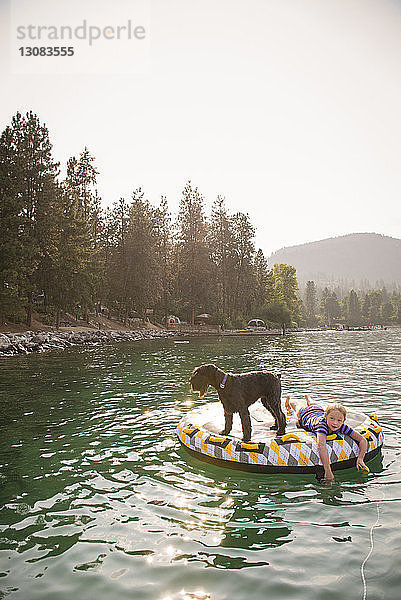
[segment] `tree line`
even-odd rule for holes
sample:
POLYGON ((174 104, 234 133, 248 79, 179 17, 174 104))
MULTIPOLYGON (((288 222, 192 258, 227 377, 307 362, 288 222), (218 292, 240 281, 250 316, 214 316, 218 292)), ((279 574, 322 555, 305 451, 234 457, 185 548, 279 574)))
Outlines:
POLYGON ((340 290, 331 290, 327 287, 319 291, 314 281, 307 281, 302 304, 302 308, 305 324, 310 327, 319 326, 331 327, 340 324, 351 327, 401 324, 401 295, 395 292, 389 293, 384 286, 380 289, 366 291, 360 291, 352 289, 345 294, 341 294, 340 290))
POLYGON ((133 314, 143 318, 150 312, 156 322, 161 322, 172 313, 193 324, 199 314, 208 312, 215 325, 241 327, 254 316, 284 327, 302 319, 302 305, 297 296, 298 286, 294 267, 282 264, 269 267, 263 252, 254 245, 255 229, 247 213, 230 213, 221 195, 214 201, 210 215, 206 214, 205 201, 198 188, 189 181, 184 185, 177 215, 173 219, 166 197, 162 195, 157 206, 151 205, 140 186, 133 191, 131 198, 120 198, 104 209, 97 190, 97 171, 94 158, 87 148, 67 161, 65 178, 60 178, 60 164, 54 160, 48 129, 32 111, 24 115, 17 113, 0 137, 0 316, 2 323, 9 321, 31 323, 33 311, 39 311, 49 324, 59 325, 65 312, 84 319, 95 308, 126 322, 133 314))

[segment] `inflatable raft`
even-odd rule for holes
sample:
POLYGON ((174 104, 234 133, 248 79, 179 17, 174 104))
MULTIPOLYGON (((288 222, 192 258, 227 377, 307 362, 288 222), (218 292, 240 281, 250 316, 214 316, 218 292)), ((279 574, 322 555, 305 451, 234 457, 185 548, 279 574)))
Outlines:
MULTIPOLYGON (((176 432, 179 440, 188 452, 199 459, 224 467, 253 472, 278 473, 317 473, 323 469, 317 448, 316 437, 312 434, 296 427, 296 414, 287 414, 286 435, 279 437, 270 429, 274 419, 259 401, 250 407, 252 430, 252 441, 243 443, 241 424, 238 413, 234 415, 233 428, 228 437, 219 434, 224 428, 224 419, 223 408, 220 402, 209 403, 188 413, 179 422, 176 432)), ((368 449, 364 459, 365 463, 375 457, 379 452, 383 444, 383 433, 375 414, 366 415, 351 411, 347 411, 346 423, 368 440, 368 449)), ((349 436, 337 434, 327 436, 327 447, 332 470, 346 469, 355 466, 359 450, 358 443, 349 436)))

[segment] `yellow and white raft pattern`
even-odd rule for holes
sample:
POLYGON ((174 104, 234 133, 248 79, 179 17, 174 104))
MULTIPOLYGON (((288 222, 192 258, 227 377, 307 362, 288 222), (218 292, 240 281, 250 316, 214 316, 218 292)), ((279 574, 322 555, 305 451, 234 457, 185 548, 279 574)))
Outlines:
MULTIPOLYGON (((188 413, 179 422, 176 432, 181 443, 190 453, 198 458, 224 467, 257 472, 279 472, 299 473, 315 472, 322 465, 319 455, 315 435, 296 427, 296 414, 287 414, 287 426, 285 435, 278 438, 275 431, 269 430, 274 421, 271 415, 259 401, 250 407, 252 430, 252 441, 243 443, 241 423, 238 414, 234 414, 233 429, 227 437, 219 434, 224 428, 224 417, 223 408, 220 402, 209 403, 188 413)), ((364 462, 371 460, 380 450, 383 444, 383 432, 375 414, 366 415, 352 411, 347 411, 346 423, 368 440, 368 448, 364 462)), ((348 435, 332 434, 327 437, 327 448, 332 470, 345 469, 355 465, 359 450, 358 443, 348 435)))

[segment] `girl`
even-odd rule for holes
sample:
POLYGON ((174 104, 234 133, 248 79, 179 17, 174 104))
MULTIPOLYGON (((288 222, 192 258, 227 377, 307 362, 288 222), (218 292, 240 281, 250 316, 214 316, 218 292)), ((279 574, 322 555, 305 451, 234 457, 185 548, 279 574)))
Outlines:
POLYGON ((324 478, 329 481, 334 481, 334 476, 330 464, 326 443, 326 436, 334 433, 338 433, 348 435, 358 443, 359 447, 359 452, 356 464, 357 469, 369 470, 363 461, 368 445, 368 441, 362 435, 345 424, 346 410, 342 405, 337 403, 328 405, 325 409, 317 404, 312 404, 307 396, 305 396, 307 405, 299 408, 295 402, 291 402, 288 396, 285 403, 287 411, 291 409, 295 411, 298 419, 297 426, 313 433, 316 434, 319 455, 324 468, 325 476, 324 478))

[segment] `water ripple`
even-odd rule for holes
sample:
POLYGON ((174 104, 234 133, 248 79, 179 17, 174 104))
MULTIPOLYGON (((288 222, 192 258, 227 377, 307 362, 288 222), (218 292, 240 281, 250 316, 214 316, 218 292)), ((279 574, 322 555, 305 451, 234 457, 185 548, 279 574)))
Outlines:
MULTIPOLYGON (((400 456, 401 386, 398 374, 401 355, 400 331, 395 329, 381 332, 314 332, 270 338, 196 339, 179 346, 171 340, 148 341, 18 358, 0 365, 2 380, 2 406, 0 448, 0 573, 4 596, 24 599, 109 598, 197 600, 243 599, 258 600, 262 597, 309 599, 338 598, 345 585, 349 599, 361 597, 360 566, 366 555, 371 527, 380 512, 373 553, 367 564, 369 597, 390 597, 397 584, 396 550, 400 544, 401 463, 400 456), (357 410, 377 413, 385 430, 384 456, 376 458, 367 477, 353 470, 337 473, 335 485, 321 485, 311 476, 265 476, 223 470, 188 457, 175 438, 175 424, 191 408, 204 403, 189 391, 188 378, 195 365, 213 361, 227 371, 238 372, 260 369, 282 372, 283 393, 301 397, 306 393, 318 401, 338 400, 357 410)), ((215 391, 209 390, 207 400, 217 399, 215 391)))

